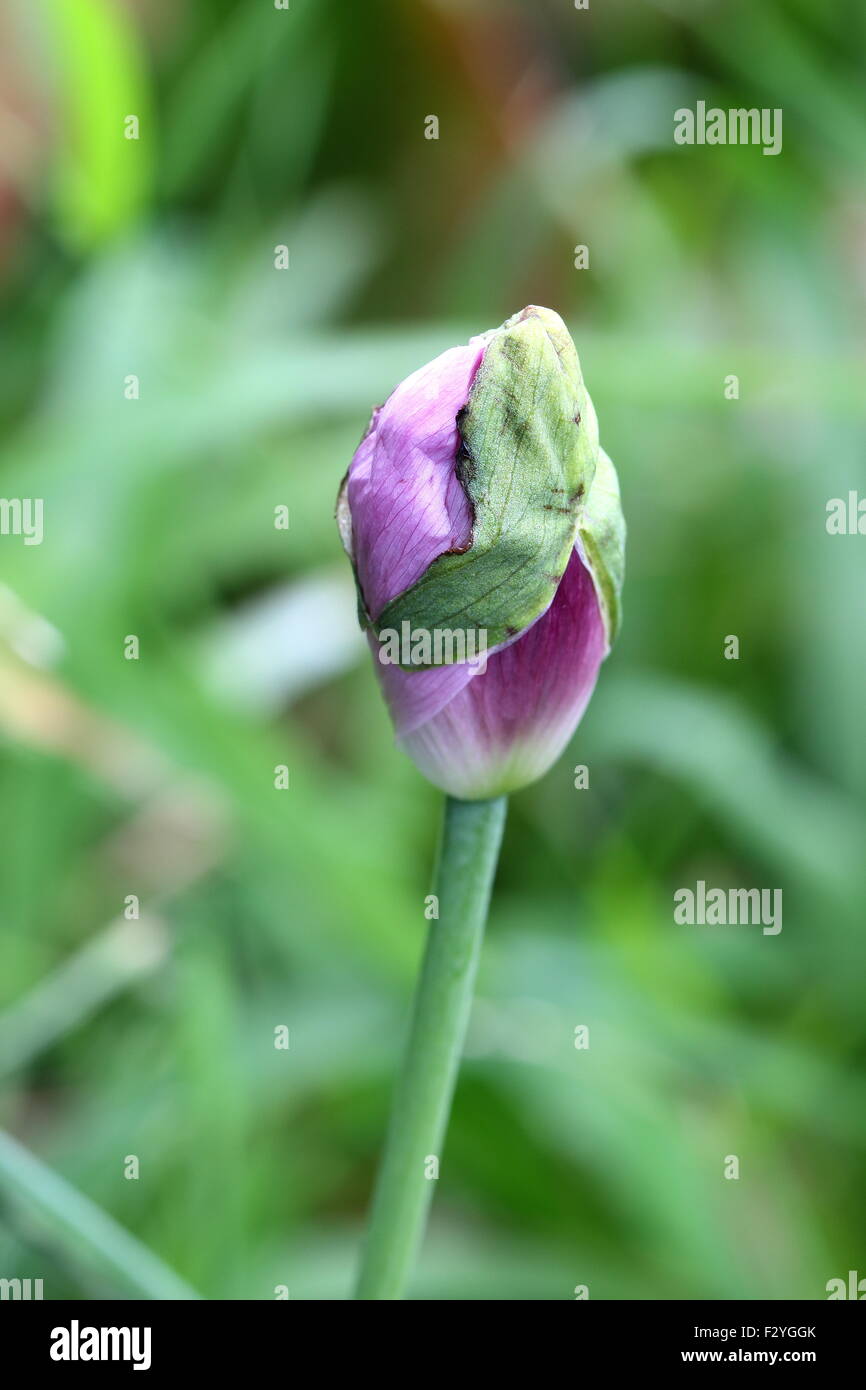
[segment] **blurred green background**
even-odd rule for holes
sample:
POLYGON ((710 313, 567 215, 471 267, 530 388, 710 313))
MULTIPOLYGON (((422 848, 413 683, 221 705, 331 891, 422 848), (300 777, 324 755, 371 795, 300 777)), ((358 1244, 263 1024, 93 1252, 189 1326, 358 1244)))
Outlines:
POLYGON ((397 751, 355 623, 351 581, 331 516, 336 488, 373 406, 415 366, 531 302, 555 306, 570 324, 622 488, 630 531, 624 631, 569 752, 538 786, 513 797, 468 1049, 414 1297, 425 1299, 569 1299, 585 1283, 592 1299, 824 1298, 827 1279, 866 1269, 864 935, 864 538, 826 534, 826 501, 866 487, 866 93, 866 11, 858 0, 594 0, 586 13, 567 0, 293 0, 287 12, 264 0, 4 0, 0 22, 0 494, 45 499, 44 544, 0 536, 0 1127, 0 1277, 43 1277, 46 1298, 179 1294, 245 1299, 348 1297, 420 949, 441 800, 397 751), (784 889, 784 930, 674 926, 672 892, 701 878, 713 885, 784 889), (674 146, 673 111, 696 103, 784 109, 784 148, 674 146), (574 764, 590 766, 590 790, 574 790, 574 764), (740 1181, 724 1180, 725 1156, 739 1156, 740 1181), (589 1025, 590 1050, 574 1050, 576 1025, 589 1025), (740 637, 740 660, 723 658, 727 635, 740 637), (273 788, 278 764, 290 768, 290 790, 273 788))

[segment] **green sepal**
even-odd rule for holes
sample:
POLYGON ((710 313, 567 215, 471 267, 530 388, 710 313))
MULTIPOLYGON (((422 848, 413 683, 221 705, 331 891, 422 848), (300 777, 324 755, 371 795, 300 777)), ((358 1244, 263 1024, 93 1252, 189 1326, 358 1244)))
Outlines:
POLYGON ((616 637, 621 623, 621 594, 624 578, 626 527, 621 505, 619 486, 614 465, 603 449, 599 449, 598 461, 594 479, 579 521, 578 536, 582 555, 592 575, 602 612, 609 649, 616 637))
MULTIPOLYGON (((457 418, 462 442, 455 467, 475 518, 470 546, 462 551, 448 551, 434 560, 418 581, 390 602, 379 616, 375 629, 401 631, 406 620, 413 631, 484 630, 488 652, 518 635, 549 608, 571 555, 587 498, 591 493, 599 453, 597 421, 572 340, 557 313, 530 306, 491 334, 466 406, 457 418)), ((587 543, 599 554, 603 544, 590 524, 587 543)))

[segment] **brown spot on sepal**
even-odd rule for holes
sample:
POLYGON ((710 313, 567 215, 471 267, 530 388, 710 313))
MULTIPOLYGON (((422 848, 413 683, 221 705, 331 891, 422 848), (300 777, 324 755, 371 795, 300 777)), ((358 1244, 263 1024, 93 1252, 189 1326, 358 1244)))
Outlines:
POLYGON ((477 464, 463 438, 462 425, 467 412, 467 407, 463 406, 455 417, 459 438, 459 442, 455 460, 455 474, 464 492, 470 509, 471 523, 470 538, 464 546, 457 546, 444 553, 453 554, 461 554, 471 549, 474 541, 476 518, 476 509, 470 489, 470 485, 475 479, 478 473, 477 464))

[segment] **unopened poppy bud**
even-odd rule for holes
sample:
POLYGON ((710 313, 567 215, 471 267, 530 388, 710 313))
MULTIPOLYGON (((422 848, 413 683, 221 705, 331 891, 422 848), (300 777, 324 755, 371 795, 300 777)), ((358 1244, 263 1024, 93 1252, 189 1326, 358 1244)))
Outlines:
POLYGON ((404 380, 374 414, 345 476, 336 507, 340 534, 355 571, 359 612, 374 653, 376 667, 401 746, 430 780, 454 796, 466 799, 493 797, 530 783, 549 769, 578 724, 619 624, 625 533, 615 469, 599 446, 596 418, 571 338, 558 314, 531 305, 496 329, 448 350, 404 380))

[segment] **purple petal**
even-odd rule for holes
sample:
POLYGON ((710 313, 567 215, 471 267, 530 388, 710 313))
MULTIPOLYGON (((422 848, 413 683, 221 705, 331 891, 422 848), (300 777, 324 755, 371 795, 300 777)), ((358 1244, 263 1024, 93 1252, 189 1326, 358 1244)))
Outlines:
POLYGON ((383 664, 379 661, 380 647, 374 635, 368 637, 378 678, 392 718, 398 738, 410 734, 420 725, 430 720, 472 680, 478 678, 476 668, 469 663, 455 663, 427 669, 405 670, 394 664, 383 664))
MULTIPOLYGON (((552 604, 545 615, 513 643, 489 658, 486 671, 473 675, 452 698, 442 703, 434 716, 398 736, 398 742, 430 780, 452 795, 472 799, 497 795, 516 789, 540 777, 559 756, 578 724, 591 695, 605 651, 606 641, 601 611, 591 575, 575 549, 552 604)), ((398 672, 408 682, 429 673, 398 672)), ((466 666, 440 669, 466 671, 466 666)))
POLYGON ((352 522, 353 559, 368 612, 375 621, 387 603, 418 580, 436 557, 450 549, 466 547, 471 539, 472 519, 468 500, 456 476, 455 467, 459 438, 455 416, 466 403, 484 351, 484 341, 475 338, 470 344, 450 349, 405 379, 373 417, 369 431, 357 449, 349 468, 348 499, 352 522))

